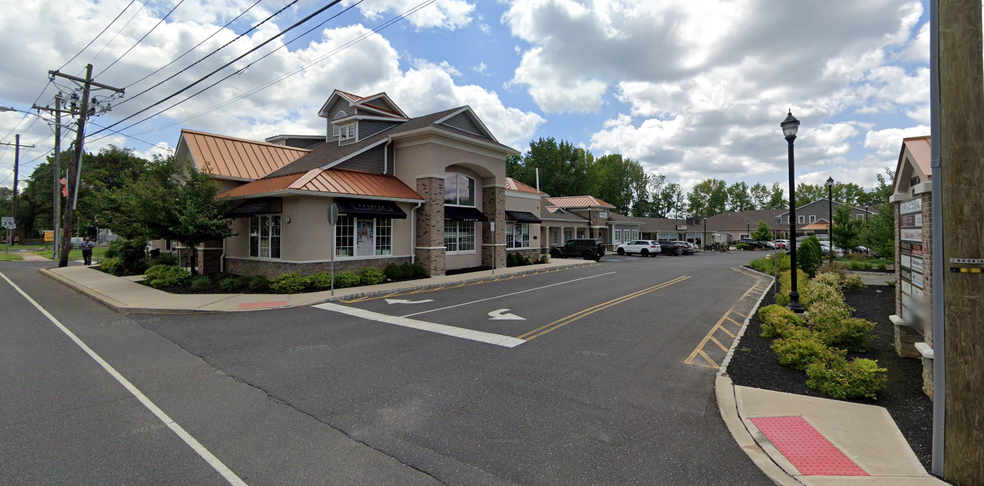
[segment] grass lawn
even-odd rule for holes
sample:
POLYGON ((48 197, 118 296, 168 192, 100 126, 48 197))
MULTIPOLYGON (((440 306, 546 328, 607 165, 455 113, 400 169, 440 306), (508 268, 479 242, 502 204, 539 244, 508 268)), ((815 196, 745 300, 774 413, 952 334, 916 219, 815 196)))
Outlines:
POLYGON ((19 261, 23 259, 21 255, 17 253, 8 253, 0 252, 0 261, 19 261))

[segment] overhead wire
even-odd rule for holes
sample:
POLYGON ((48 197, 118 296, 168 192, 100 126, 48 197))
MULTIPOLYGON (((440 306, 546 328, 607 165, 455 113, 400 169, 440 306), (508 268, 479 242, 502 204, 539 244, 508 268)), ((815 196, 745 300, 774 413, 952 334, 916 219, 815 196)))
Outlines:
POLYGON ((166 14, 146 33, 121 55, 108 66, 94 76, 97 77, 104 73, 111 68, 128 54, 166 20, 176 9, 182 5, 185 0, 179 0, 177 4, 166 14))
MULTIPOLYGON (((163 66, 124 87, 124 89, 128 89, 134 85, 141 82, 165 69, 195 50, 209 40, 223 31, 247 13, 264 0, 258 0, 238 15, 197 44, 163 66)), ((206 58, 225 47, 225 45, 209 54, 206 58)), ((151 89, 157 87, 160 83, 150 88, 151 89)), ((293 5, 297 0, 288 5, 293 5)), ((131 99, 137 96, 134 96, 126 99, 131 99)), ((181 70, 178 74, 185 71, 181 70)))
MULTIPOLYGON (((185 87, 150 105, 110 125, 89 135, 94 135, 120 124, 169 100, 206 80, 213 75, 259 49, 263 47, 267 44, 305 23, 315 16, 323 12, 329 8, 341 2, 341 0, 333 0, 328 4, 302 19, 270 38, 246 52, 185 87)), ((241 69, 236 72, 242 72, 241 69)))
MULTIPOLYGON (((427 0, 382 24, 368 32, 338 47, 330 52, 291 72, 281 76, 267 83, 219 104, 199 113, 153 129, 136 133, 140 135, 155 132, 194 119, 212 112, 272 86, 307 69, 316 64, 321 62, 330 57, 335 55, 370 36, 375 34, 437 1, 438 0, 427 0)), ((125 128, 125 130, 145 121, 151 117, 148 117, 125 128)), ((351 8, 359 4, 357 3, 347 8, 351 8)))
POLYGON ((63 69, 80 55, 87 49, 104 33, 115 23, 136 0, 131 0, 123 10, 104 28, 84 47, 70 59, 64 63, 61 67, 56 70, 60 71, 63 69))
POLYGON ((129 25, 143 10, 146 6, 146 3, 141 3, 141 7, 137 11, 103 47, 97 53, 89 62, 88 64, 93 64, 95 61, 102 53, 129 25))

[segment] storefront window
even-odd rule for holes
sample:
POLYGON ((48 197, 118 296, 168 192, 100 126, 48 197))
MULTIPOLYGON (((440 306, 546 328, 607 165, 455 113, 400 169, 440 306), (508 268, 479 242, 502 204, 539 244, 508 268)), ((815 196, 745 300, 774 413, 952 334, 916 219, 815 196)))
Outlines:
POLYGON ((262 215, 252 217, 250 221, 250 257, 267 258, 272 258, 279 259, 281 256, 281 240, 280 215, 262 215))
POLYGON ((357 218, 349 216, 340 216, 336 227, 335 246, 336 256, 343 257, 357 257, 387 255, 392 255, 392 220, 388 218, 357 218))
POLYGON ((529 224, 527 223, 506 222, 506 244, 507 248, 529 248, 530 243, 529 224))
POLYGON ((475 180, 462 174, 454 173, 447 173, 445 177, 445 205, 462 206, 469 206, 473 207, 476 205, 475 198, 475 180))
POLYGON ((446 252, 475 252, 475 222, 451 220, 452 219, 445 219, 445 228, 444 232, 446 252))

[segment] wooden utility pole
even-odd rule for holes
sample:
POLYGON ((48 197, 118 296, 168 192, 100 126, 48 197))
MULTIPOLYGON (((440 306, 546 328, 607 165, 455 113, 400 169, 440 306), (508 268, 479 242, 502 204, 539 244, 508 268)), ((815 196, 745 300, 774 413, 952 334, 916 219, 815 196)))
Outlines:
POLYGON ((82 85, 81 105, 78 112, 77 133, 73 163, 68 167, 67 186, 68 195, 62 223, 62 231, 61 252, 59 258, 59 267, 65 267, 68 263, 68 255, 71 249, 71 230, 78 193, 79 177, 82 159, 84 152, 85 124, 88 117, 95 113, 90 113, 90 93, 93 86, 122 94, 124 90, 92 81, 92 65, 88 64, 86 68, 86 74, 84 79, 54 71, 48 71, 52 77, 61 77, 82 85))
POLYGON ((52 165, 53 183, 53 217, 52 215, 54 236, 53 247, 53 259, 58 257, 60 246, 61 237, 60 230, 61 206, 60 184, 61 122, 61 116, 63 112, 70 114, 75 114, 70 110, 63 110, 61 104, 63 100, 61 92, 55 95, 55 108, 53 109, 46 107, 32 106, 33 109, 48 111, 54 113, 55 117, 55 125, 54 156, 52 165))
POLYGON ((944 459, 943 478, 957 485, 984 485, 984 319, 984 273, 980 273, 984 263, 984 59, 981 0, 938 0, 939 32, 938 36, 940 129, 937 135, 940 140, 940 173, 932 176, 941 178, 942 220, 931 222, 942 226, 943 241, 934 241, 934 248, 943 248, 943 332, 945 393, 944 459))
MULTIPOLYGON (((2 145, 13 145, 15 148, 15 156, 13 176, 11 217, 13 217, 15 222, 17 221, 18 192, 19 172, 19 151, 22 145, 20 143, 20 134, 15 134, 15 144, 2 143, 2 145)), ((28 148, 34 148, 34 145, 29 145, 28 148)))

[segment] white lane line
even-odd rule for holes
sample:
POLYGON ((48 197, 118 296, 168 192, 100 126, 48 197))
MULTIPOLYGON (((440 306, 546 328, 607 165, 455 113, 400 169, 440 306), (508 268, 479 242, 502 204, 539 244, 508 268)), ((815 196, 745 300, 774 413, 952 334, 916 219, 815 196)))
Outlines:
POLYGON ((571 280, 547 285, 539 287, 510 293, 486 298, 454 305, 415 313, 404 315, 403 318, 460 307, 488 301, 497 299, 521 294, 576 282, 617 273, 613 271, 605 273, 571 280))
POLYGON ((231 484, 244 486, 247 484, 233 472, 199 442, 157 406, 113 367, 90 348, 78 337, 12 281, 1 272, 1 277, 16 290, 104 369, 129 392, 136 398, 162 422, 195 451, 202 458, 231 484))
POLYGON ((312 306, 325 310, 337 312, 351 316, 424 331, 511 348, 515 347, 526 342, 525 340, 513 337, 471 330, 457 327, 394 316, 373 312, 367 310, 330 303, 325 303, 312 306))

